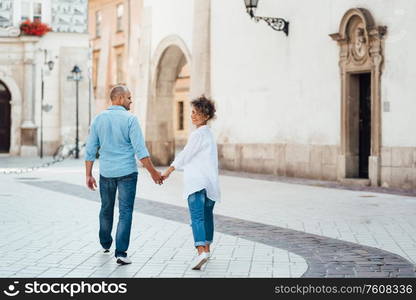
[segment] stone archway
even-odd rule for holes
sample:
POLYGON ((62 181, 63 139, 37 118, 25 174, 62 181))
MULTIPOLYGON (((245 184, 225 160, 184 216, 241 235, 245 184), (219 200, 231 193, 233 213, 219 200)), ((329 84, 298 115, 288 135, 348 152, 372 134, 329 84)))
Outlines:
POLYGON ((380 92, 383 58, 384 60, 383 45, 383 38, 386 32, 386 26, 377 26, 370 12, 362 8, 355 8, 347 11, 341 20, 339 32, 329 35, 340 47, 340 56, 339 61, 341 85, 341 145, 338 160, 338 179, 363 184, 370 184, 376 186, 380 184, 381 123, 381 96, 380 92), (368 107, 362 102, 368 99, 368 107), (362 112, 366 110, 367 116, 362 112), (362 123, 368 123, 365 127, 362 123), (364 126, 367 130, 361 130, 364 126), (362 146, 367 143, 367 147, 362 146))
POLYGON ((20 90, 16 82, 12 77, 7 70, 0 70, 0 80, 7 88, 10 93, 11 99, 10 103, 11 105, 11 113, 10 144, 10 148, 9 153, 12 155, 20 155, 21 139, 21 129, 20 125, 22 121, 22 99, 20 90))
POLYGON ((157 165, 168 165, 174 157, 175 149, 175 142, 173 122, 174 100, 174 87, 179 74, 184 66, 191 63, 191 58, 188 49, 182 39, 177 36, 170 36, 161 41, 157 48, 152 63, 152 83, 151 92, 147 107, 146 128, 146 144, 152 156, 153 162, 157 165))

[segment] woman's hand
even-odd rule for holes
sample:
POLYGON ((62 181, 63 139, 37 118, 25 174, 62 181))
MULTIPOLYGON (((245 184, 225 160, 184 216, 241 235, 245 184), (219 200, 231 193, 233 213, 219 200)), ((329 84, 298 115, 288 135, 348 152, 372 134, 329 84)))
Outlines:
POLYGON ((162 174, 163 181, 164 180, 165 180, 169 177, 170 173, 166 171, 164 171, 166 172, 162 174))
POLYGON ((173 166, 171 166, 162 174, 163 180, 167 179, 170 175, 175 169, 173 166))

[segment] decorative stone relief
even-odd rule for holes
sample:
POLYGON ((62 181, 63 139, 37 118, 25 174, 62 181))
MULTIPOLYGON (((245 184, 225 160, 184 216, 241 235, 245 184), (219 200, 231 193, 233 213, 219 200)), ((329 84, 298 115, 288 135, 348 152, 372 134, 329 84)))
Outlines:
POLYGON ((83 33, 87 33, 88 0, 52 0, 52 27, 55 32, 66 32, 83 33))
POLYGON ((2 65, 1 67, 0 65, 0 78, 8 77, 12 77, 12 74, 10 66, 6 65, 2 65))
POLYGON ((20 29, 16 27, 8 27, 6 28, 0 28, 0 37, 16 37, 20 35, 20 29))
POLYGON ((7 28, 11 26, 12 26, 13 11, 12 6, 12 0, 1 0, 0 3, 0 28, 7 28))
POLYGON ((362 63, 365 59, 368 53, 368 50, 367 39, 365 36, 365 31, 361 23, 359 27, 358 25, 353 32, 352 39, 353 37, 353 43, 349 44, 352 46, 351 49, 351 53, 355 63, 362 63))

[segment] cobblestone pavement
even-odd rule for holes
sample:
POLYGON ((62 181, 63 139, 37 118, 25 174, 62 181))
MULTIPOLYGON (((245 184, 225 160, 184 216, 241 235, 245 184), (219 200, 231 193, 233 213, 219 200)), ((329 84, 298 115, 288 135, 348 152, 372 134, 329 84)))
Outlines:
MULTIPOLYGON (((407 260, 397 255, 375 248, 306 233, 294 230, 218 215, 215 217, 216 231, 228 234, 289 251, 289 257, 294 253, 299 255, 308 262, 309 268, 303 276, 308 277, 415 277, 414 266, 407 260)), ((137 199, 134 208, 143 213, 183 223, 189 222, 186 208, 144 199, 137 199)), ((68 194, 99 202, 99 194, 91 193, 81 186, 58 181, 35 181, 28 184, 57 192, 68 194)))
MULTIPOLYGON (((215 250, 213 260, 207 264, 205 272, 196 273, 188 269, 171 275, 175 277, 187 276, 252 277, 273 277, 326 276, 330 277, 357 276, 367 277, 414 276, 414 264, 416 260, 416 224, 414 218, 416 210, 416 198, 365 191, 349 191, 224 175, 220 178, 224 201, 216 206, 216 237, 213 245, 215 250)), ((181 198, 182 174, 176 171, 162 187, 155 186, 144 171, 140 169, 137 208, 133 230, 137 230, 129 252, 135 261, 134 267, 128 272, 116 267, 112 258, 98 253, 96 239, 98 202, 83 199, 97 200, 97 195, 84 189, 82 161, 68 161, 51 168, 16 176, 1 177, 2 190, 8 192, 1 195, 2 215, 6 214, 4 222, 12 233, 15 224, 24 222, 27 230, 35 227, 27 225, 34 219, 33 210, 44 208, 44 212, 34 214, 51 229, 61 224, 71 237, 75 236, 74 228, 80 228, 85 246, 78 251, 73 248, 68 260, 79 252, 84 253, 84 259, 62 276, 79 273, 81 277, 98 275, 105 264, 112 271, 101 277, 116 276, 120 272, 127 272, 122 276, 165 276, 164 267, 151 267, 149 272, 140 272, 149 263, 153 266, 159 251, 166 249, 168 259, 158 263, 165 266, 179 262, 187 264, 171 253, 182 253, 182 257, 193 258, 191 235, 186 212, 186 203, 181 198), (146 238, 148 232, 152 232, 149 239, 164 235, 166 245, 156 252, 146 238), (68 215, 63 214, 57 219, 53 217, 46 218, 47 212, 56 211, 53 207, 60 204, 64 206, 68 215), (20 221, 11 222, 17 204, 28 211, 20 221), (64 226, 69 216, 78 215, 71 212, 75 206, 80 215, 64 226), (140 266, 136 263, 136 257, 140 263, 142 251, 147 254, 147 262, 140 266), (90 264, 93 273, 79 271, 90 264), (171 229, 176 227, 180 239, 172 238, 177 236, 171 229), (4 206, 14 208, 5 213, 4 206), (34 201, 24 200, 25 195, 34 201), (85 258, 88 253, 92 260, 85 258), (51 220, 57 221, 51 226, 51 220), (72 225, 76 221, 79 227, 72 225)), ((13 265, 20 260, 27 249, 23 247, 17 249, 12 243, 4 243, 0 248, 3 254, 6 248, 16 255, 14 263, 0 261, 0 276, 16 276, 27 268, 5 275, 3 265, 13 265)), ((36 251, 32 250, 29 254, 41 256, 43 250, 36 251)), ((2 241, 10 241, 10 235, 2 236, 2 241)), ((62 266, 60 261, 57 266, 51 267, 58 271, 62 266)), ((42 249, 51 250, 51 245, 45 245, 42 249)))
MULTIPOLYGON (((2 229, 0 233, 0 277, 185 277, 300 277, 308 269, 304 259, 286 250, 247 240, 243 238, 216 232, 212 248, 212 257, 200 272, 191 269, 191 262, 195 255, 190 225, 140 213, 134 212, 131 241, 128 253, 134 263, 127 266, 118 266, 113 257, 113 252, 109 254, 102 253, 98 240, 98 222, 99 202, 87 201, 78 195, 70 195, 33 186, 34 182, 41 183, 34 172, 29 176, 0 176, 0 217, 2 229)), ((77 185, 81 193, 97 194, 77 185)), ((66 183, 60 188, 64 189, 72 186, 66 183)))

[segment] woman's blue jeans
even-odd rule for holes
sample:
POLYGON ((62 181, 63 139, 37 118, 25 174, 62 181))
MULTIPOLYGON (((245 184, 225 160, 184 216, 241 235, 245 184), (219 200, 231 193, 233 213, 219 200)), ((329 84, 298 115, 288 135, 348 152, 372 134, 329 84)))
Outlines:
POLYGON ((204 189, 188 196, 188 203, 191 219, 191 224, 194 240, 195 247, 200 246, 204 246, 213 242, 214 230, 213 209, 216 202, 209 199, 206 194, 206 190, 204 189))
POLYGON ((99 185, 101 200, 101 208, 99 216, 100 227, 99 232, 99 237, 102 248, 109 249, 113 240, 111 235, 113 223, 114 210, 116 194, 118 188, 119 212, 119 218, 116 235, 116 246, 115 257, 126 257, 129 244, 132 221, 132 215, 136 191, 138 173, 135 172, 126 176, 111 178, 104 177, 100 175, 100 180, 99 185))

